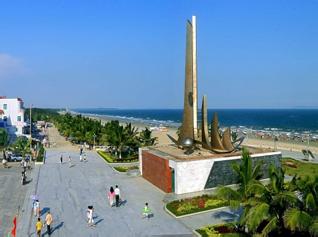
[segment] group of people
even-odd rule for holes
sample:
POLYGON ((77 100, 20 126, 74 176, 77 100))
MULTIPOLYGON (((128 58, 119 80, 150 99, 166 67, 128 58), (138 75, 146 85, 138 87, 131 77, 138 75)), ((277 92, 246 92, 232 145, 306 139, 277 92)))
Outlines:
POLYGON ((47 233, 50 237, 51 236, 52 230, 51 226, 52 228, 53 219, 52 215, 49 210, 46 215, 44 224, 42 223, 41 218, 41 212, 40 203, 38 199, 33 202, 33 212, 35 217, 37 217, 37 221, 35 225, 36 231, 37 236, 40 237, 42 236, 41 233, 44 225, 46 225, 47 229, 47 233))
MULTIPOLYGON (((119 188, 117 184, 115 187, 115 189, 111 186, 109 191, 107 195, 109 202, 110 207, 113 207, 114 205, 117 207, 119 207, 121 203, 121 193, 119 188)), ((142 217, 145 218, 150 218, 153 214, 149 207, 149 204, 147 203, 146 202, 142 212, 142 217)))
POLYGON ((115 187, 115 189, 111 186, 109 191, 107 195, 109 202, 110 207, 113 207, 115 203, 116 208, 117 207, 119 207, 121 202, 121 195, 120 190, 117 184, 115 187))

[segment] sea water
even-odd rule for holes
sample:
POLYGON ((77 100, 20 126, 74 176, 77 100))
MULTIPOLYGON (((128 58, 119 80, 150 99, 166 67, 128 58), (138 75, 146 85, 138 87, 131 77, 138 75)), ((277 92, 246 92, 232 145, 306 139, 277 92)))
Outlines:
MULTIPOLYGON (((305 132, 314 134, 318 134, 318 109, 208 109, 208 119, 210 123, 214 112, 218 112, 220 127, 244 127, 256 130, 285 131, 288 132, 297 132, 301 133, 305 132)), ((105 116, 112 119, 117 119, 123 121, 128 121, 148 124, 151 126, 156 126, 160 125, 174 127, 179 127, 182 121, 183 109, 74 109, 75 112, 85 114, 101 116, 105 116)), ((198 119, 200 122, 201 114, 199 111, 198 119)))

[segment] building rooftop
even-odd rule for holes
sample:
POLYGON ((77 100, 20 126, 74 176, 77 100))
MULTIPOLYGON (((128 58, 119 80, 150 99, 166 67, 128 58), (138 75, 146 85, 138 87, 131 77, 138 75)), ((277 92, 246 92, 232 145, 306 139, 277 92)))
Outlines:
MULTIPOLYGON (((169 144, 171 145, 165 145, 148 147, 148 151, 156 155, 166 159, 179 161, 190 160, 216 159, 217 158, 229 158, 241 155, 241 151, 237 151, 229 153, 214 153, 208 150, 204 149, 200 147, 200 149, 196 149, 193 153, 189 155, 185 154, 185 150, 183 150, 179 148, 175 145, 173 144, 169 144)), ((274 152, 273 150, 269 149, 264 149, 252 147, 244 146, 244 147, 248 148, 249 151, 251 155, 259 154, 264 153, 274 152)))

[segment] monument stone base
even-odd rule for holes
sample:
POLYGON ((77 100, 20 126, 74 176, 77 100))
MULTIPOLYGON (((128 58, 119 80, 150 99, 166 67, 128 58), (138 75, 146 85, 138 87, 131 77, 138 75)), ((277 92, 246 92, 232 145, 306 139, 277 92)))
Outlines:
MULTIPOLYGON (((215 154, 203 149, 197 150, 192 155, 185 155, 183 150, 178 149, 175 145, 166 145, 162 146, 143 148, 139 150, 141 176, 165 192, 169 193, 173 192, 177 194, 181 194, 200 191, 207 189, 214 188, 220 185, 229 185, 237 183, 238 178, 232 167, 233 162, 241 162, 241 151, 224 154, 215 154)), ((281 153, 266 149, 259 149, 248 147, 253 165, 261 161, 261 167, 262 179, 268 178, 268 170, 270 163, 280 168, 281 153)))

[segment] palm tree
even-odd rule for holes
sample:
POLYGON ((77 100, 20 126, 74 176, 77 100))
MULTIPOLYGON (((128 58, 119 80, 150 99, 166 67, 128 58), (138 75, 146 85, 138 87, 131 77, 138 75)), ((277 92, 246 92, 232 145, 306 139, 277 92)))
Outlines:
POLYGON ((265 185, 260 182, 254 182, 248 185, 247 191, 249 198, 244 206, 244 212, 240 219, 240 224, 247 227, 249 233, 255 234, 257 231, 260 236, 268 236, 271 232, 276 231, 281 237, 285 230, 284 221, 284 215, 287 209, 295 207, 299 204, 299 200, 294 192, 288 190, 286 185, 284 183, 284 170, 280 167, 278 168, 271 164, 269 171, 270 179, 270 185, 265 185))
POLYGON ((290 184, 290 189, 297 193, 300 201, 297 208, 292 208, 287 210, 284 215, 284 222, 285 226, 293 232, 297 231, 308 232, 313 236, 318 236, 318 176, 312 177, 306 176, 302 178, 295 176, 290 184))
POLYGON ((152 133, 148 128, 147 126, 145 129, 140 132, 139 137, 139 141, 141 146, 151 146, 155 145, 157 141, 157 137, 152 137, 152 133))
POLYGON ((260 170, 260 163, 256 164, 253 169, 252 161, 250 157, 248 149, 243 148, 242 153, 242 158, 240 163, 233 163, 232 167, 238 178, 238 182, 239 188, 235 190, 229 187, 223 186, 218 188, 217 192, 217 196, 224 199, 230 200, 230 206, 233 208, 237 208, 240 206, 241 202, 245 202, 249 197, 247 191, 248 185, 254 182, 261 177, 260 170))

